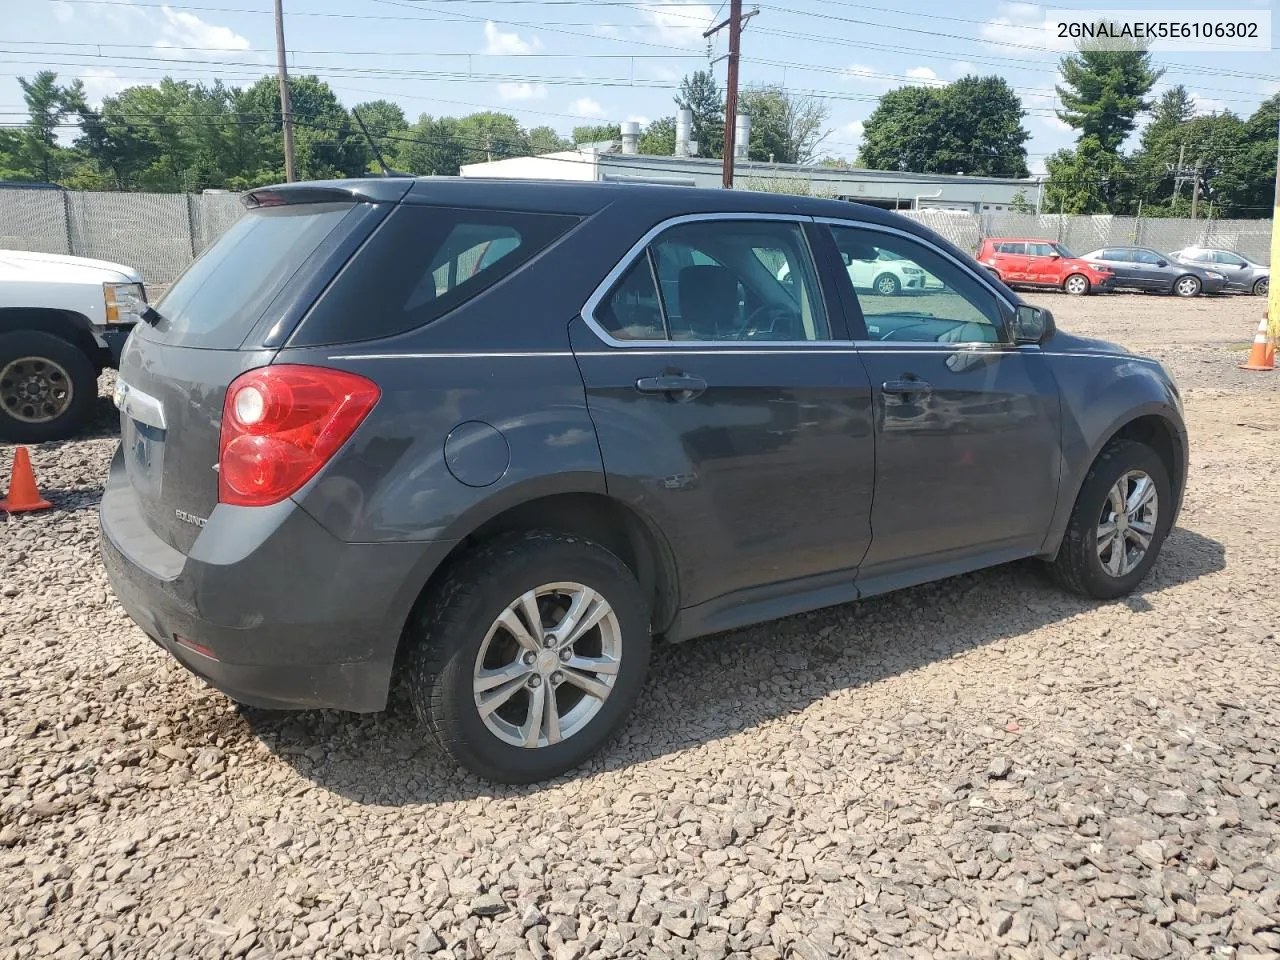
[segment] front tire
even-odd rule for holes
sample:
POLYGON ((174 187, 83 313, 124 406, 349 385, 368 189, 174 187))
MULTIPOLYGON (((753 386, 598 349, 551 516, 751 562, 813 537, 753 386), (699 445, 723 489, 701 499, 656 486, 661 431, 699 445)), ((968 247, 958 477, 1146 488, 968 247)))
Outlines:
POLYGON ((1254 295, 1266 297, 1269 292, 1269 278, 1263 277, 1257 280, 1253 286, 1252 291, 1254 295))
POLYGON ((97 375, 93 364, 79 348, 58 337, 34 330, 20 330, 0 335, 0 439, 17 443, 37 443, 66 439, 74 435, 89 419, 97 393, 97 375))
POLYGON ((456 762, 489 781, 512 784, 543 781, 577 767, 601 749, 630 714, 647 674, 651 646, 649 608, 635 576, 614 554, 594 543, 574 536, 536 531, 502 536, 471 551, 419 607, 409 628, 408 692, 416 714, 456 762))
POLYGON ((1171 526, 1174 502, 1168 470, 1159 455, 1147 445, 1128 440, 1115 440, 1104 449, 1091 467, 1078 496, 1061 547, 1050 568, 1059 584, 1074 592, 1099 600, 1114 599, 1132 592, 1153 566, 1171 526))
POLYGON ((876 277, 873 288, 877 294, 884 296, 895 296, 899 294, 901 290, 901 285, 897 277, 889 273, 885 273, 876 277))
POLYGON ((1089 294, 1091 288, 1091 284, 1088 278, 1081 274, 1073 274, 1064 281, 1063 288, 1067 294, 1077 296, 1083 296, 1089 294))
POLYGON ((1173 287, 1173 291, 1178 297, 1189 298, 1197 296, 1201 290, 1201 283, 1196 277, 1190 276, 1183 276, 1174 281, 1173 287))

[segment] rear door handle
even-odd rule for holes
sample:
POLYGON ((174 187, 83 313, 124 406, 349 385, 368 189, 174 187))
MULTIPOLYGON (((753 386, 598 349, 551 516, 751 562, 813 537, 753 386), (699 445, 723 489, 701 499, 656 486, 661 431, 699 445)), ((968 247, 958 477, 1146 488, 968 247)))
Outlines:
POLYGON ((922 380, 904 380, 885 381, 881 386, 885 393, 905 395, 914 394, 929 394, 932 390, 932 385, 922 380))
POLYGON ((638 378, 635 385, 638 392, 653 394, 684 394, 690 397, 700 395, 707 387, 707 382, 699 377, 683 374, 638 378))

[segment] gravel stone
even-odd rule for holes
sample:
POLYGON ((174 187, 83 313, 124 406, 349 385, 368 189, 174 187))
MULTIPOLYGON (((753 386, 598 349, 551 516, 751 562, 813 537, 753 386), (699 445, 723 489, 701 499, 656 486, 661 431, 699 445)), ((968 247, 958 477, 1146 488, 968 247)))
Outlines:
MULTIPOLYGON (((654 651, 653 673, 634 717, 600 758, 548 784, 502 789, 467 776, 438 753, 397 691, 384 714, 277 713, 236 706, 176 664, 126 618, 98 560, 96 505, 118 440, 107 372, 93 425, 76 441, 30 447, 38 482, 57 509, 0 521, 0 960, 158 960, 347 958, 667 958, 689 960, 816 958, 1262 957, 1280 954, 1280 689, 1278 674, 1280 523, 1273 490, 1280 471, 1280 393, 1273 378, 1236 370, 1261 308, 1257 298, 1039 295, 1065 330, 1153 353, 1180 379, 1193 455, 1182 515, 1152 573, 1131 598, 1096 604, 1062 593, 1023 563, 654 651)), ((7 476, 13 448, 0 445, 0 477, 7 476)))

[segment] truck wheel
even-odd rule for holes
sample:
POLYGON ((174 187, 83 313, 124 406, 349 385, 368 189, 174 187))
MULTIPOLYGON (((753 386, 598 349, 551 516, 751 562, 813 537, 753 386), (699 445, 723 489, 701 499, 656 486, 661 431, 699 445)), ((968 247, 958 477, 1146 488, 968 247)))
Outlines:
POLYGON ((16 331, 0 335, 0 439, 18 443, 35 443, 65 439, 73 435, 87 422, 97 395, 97 378, 93 363, 76 346, 56 336, 36 331, 16 331))
POLYGON ((513 784, 546 780, 576 767, 601 750, 629 715, 647 674, 651 642, 648 606, 635 576, 615 555, 589 540, 556 533, 532 531, 500 537, 468 553, 420 605, 408 631, 407 689, 416 714, 455 761, 488 780, 513 784))
POLYGON ((1158 454, 1150 447, 1131 440, 1117 440, 1108 445, 1093 463, 1078 496, 1060 550, 1050 569, 1058 583, 1071 591, 1097 599, 1113 599, 1130 593, 1150 570, 1170 529, 1174 502, 1167 468, 1158 454))

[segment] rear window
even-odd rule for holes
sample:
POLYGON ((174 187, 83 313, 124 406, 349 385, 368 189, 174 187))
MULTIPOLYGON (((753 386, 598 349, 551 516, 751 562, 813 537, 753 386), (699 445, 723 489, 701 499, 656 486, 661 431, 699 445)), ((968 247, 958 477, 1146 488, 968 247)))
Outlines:
POLYGON ((355 203, 342 202, 261 208, 247 212, 180 276, 154 307, 163 319, 154 329, 143 329, 144 336, 186 346, 219 349, 236 349, 303 264, 354 209, 355 203))
POLYGON ((578 217, 554 214, 405 205, 398 207, 346 267, 293 336, 291 345, 315 345, 370 340, 396 335, 432 322, 483 292, 538 254, 578 222, 578 217))

